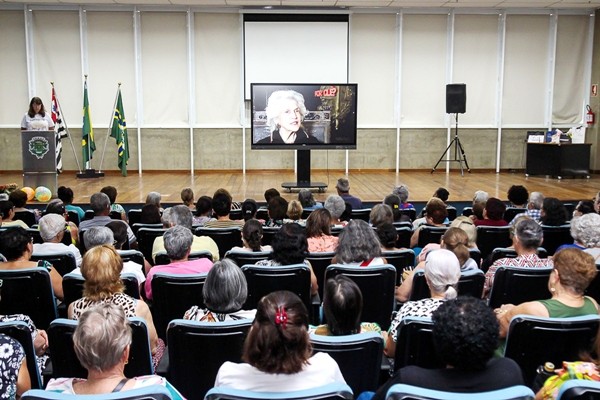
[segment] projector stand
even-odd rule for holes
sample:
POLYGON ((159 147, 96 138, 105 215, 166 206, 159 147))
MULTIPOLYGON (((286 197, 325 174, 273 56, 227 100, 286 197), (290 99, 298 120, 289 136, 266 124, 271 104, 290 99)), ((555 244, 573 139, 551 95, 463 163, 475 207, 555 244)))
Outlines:
POLYGON ((453 139, 445 150, 442 154, 439 159, 435 165, 432 169, 431 174, 436 171, 436 169, 441 162, 458 162, 460 166, 461 176, 464 176, 463 165, 463 161, 469 173, 471 173, 471 171, 467 161, 464 149, 460 141, 458 134, 458 112, 455 115, 456 122, 455 129, 455 134, 453 139), (454 159, 443 159, 450 149, 454 143, 454 159), (460 149, 460 155, 458 150, 460 149))
POLYGON ((291 192, 293 188, 301 189, 303 188, 314 189, 318 189, 319 192, 325 192, 328 184, 321 182, 311 182, 310 178, 311 158, 310 150, 297 150, 297 182, 283 182, 281 186, 291 192))

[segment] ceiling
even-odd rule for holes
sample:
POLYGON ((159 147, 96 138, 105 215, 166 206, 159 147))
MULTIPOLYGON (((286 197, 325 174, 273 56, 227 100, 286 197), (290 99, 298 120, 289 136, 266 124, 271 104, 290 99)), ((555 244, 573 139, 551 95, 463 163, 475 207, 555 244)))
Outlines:
POLYGON ((467 8, 488 9, 504 9, 523 8, 546 9, 593 9, 600 8, 600 0, 0 0, 0 4, 51 4, 78 5, 83 4, 98 5, 102 4, 107 5, 113 4, 130 5, 180 5, 200 7, 242 9, 247 8, 252 9, 269 7, 273 9, 286 8, 307 8, 317 10, 324 9, 344 9, 348 10, 377 9, 381 11, 393 11, 404 8, 416 8, 420 9, 435 8, 444 8, 463 9, 467 8))

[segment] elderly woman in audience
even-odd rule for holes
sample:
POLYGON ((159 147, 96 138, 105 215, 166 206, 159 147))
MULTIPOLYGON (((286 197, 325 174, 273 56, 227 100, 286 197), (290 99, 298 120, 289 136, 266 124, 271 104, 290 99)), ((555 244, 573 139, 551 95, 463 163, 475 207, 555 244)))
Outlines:
POLYGON ((455 227, 463 230, 467 235, 468 240, 467 247, 470 249, 477 249, 477 231, 476 227, 470 218, 465 216, 459 216, 451 222, 450 227, 455 227))
POLYGON ((104 394, 141 388, 147 386, 158 385, 166 387, 173 399, 183 399, 180 393, 164 378, 156 375, 152 375, 129 378, 125 377, 124 370, 129 358, 130 348, 132 341, 132 332, 128 324, 127 315, 119 305, 106 302, 88 308, 80 315, 78 324, 73 335, 73 342, 75 353, 81 364, 88 372, 87 379, 73 378, 65 378, 51 379, 46 387, 47 391, 69 394, 83 395, 88 394, 104 394))
POLYGON ((416 317, 429 317, 443 302, 457 297, 457 285, 461 274, 459 260, 453 252, 445 249, 440 249, 430 252, 425 262, 424 273, 426 282, 431 294, 431 298, 405 302, 392 321, 391 325, 386 338, 384 352, 389 357, 394 357, 397 339, 397 328, 402 319, 409 316, 416 317))
POLYGON ((300 189, 298 194, 298 198, 304 210, 314 210, 324 207, 321 203, 315 201, 314 197, 312 193, 309 189, 300 189))
POLYGON ((477 226, 506 226, 509 224, 503 219, 503 215, 506 209, 506 205, 500 200, 491 196, 487 201, 483 213, 483 220, 475 220, 474 223, 477 226))
POLYGON ((351 220, 339 235, 339 241, 335 256, 331 263, 336 263, 361 266, 365 267, 367 266, 382 265, 386 264, 385 258, 381 257, 381 247, 375 231, 364 220, 351 220))
POLYGON ((213 264, 212 260, 204 257, 190 260, 188 258, 190 254, 194 234, 187 228, 179 225, 169 228, 163 235, 164 244, 167 255, 171 262, 166 265, 156 265, 148 272, 145 284, 145 293, 147 299, 152 300, 153 296, 152 291, 152 279, 155 274, 159 272, 164 272, 172 274, 193 274, 206 273, 212 268, 213 264))
POLYGON ((506 304, 496 309, 497 317, 500 324, 500 337, 505 337, 511 320, 515 315, 522 314, 544 317, 559 318, 598 314, 598 305, 594 299, 583 294, 598 272, 592 256, 578 249, 568 248, 554 254, 554 267, 548 281, 548 288, 552 296, 550 299, 522 303, 518 305, 506 304))
POLYGON ((146 204, 141 208, 140 223, 147 224, 161 224, 161 213, 158 206, 155 204, 146 204))
POLYGON ((324 204, 324 208, 330 212, 331 216, 331 224, 335 227, 341 227, 345 226, 347 222, 343 221, 340 219, 342 215, 346 210, 346 206, 344 200, 340 196, 336 195, 330 195, 326 200, 324 204))
POLYGON ((64 186, 60 186, 57 190, 57 197, 62 200, 64 204, 67 211, 77 212, 80 222, 85 217, 85 211, 81 207, 72 205, 74 198, 74 193, 72 189, 64 186))
POLYGON ((302 225, 306 222, 302 218, 303 208, 301 204, 298 200, 292 200, 288 203, 287 212, 287 217, 289 217, 283 221, 286 222, 295 222, 302 225))
POLYGON ((585 214, 581 216, 574 217, 571 222, 570 232, 574 242, 573 244, 563 244, 557 248, 556 252, 560 251, 566 248, 577 248, 585 251, 591 254, 597 262, 600 257, 600 214, 595 213, 585 214))
POLYGON ((33 246, 32 239, 26 230, 20 227, 14 227, 0 232, 0 253, 6 258, 7 262, 0 262, 0 270, 18 270, 39 267, 48 270, 54 294, 59 300, 63 300, 62 277, 50 263, 44 260, 34 261, 30 261, 33 251, 33 246))
POLYGON ((271 259, 258 261, 255 265, 272 266, 283 266, 297 264, 305 264, 310 268, 311 274, 311 294, 314 295, 318 293, 318 285, 316 277, 309 262, 306 258, 308 254, 308 245, 305 231, 303 227, 295 223, 289 223, 282 226, 275 234, 272 240, 272 247, 273 251, 271 259))
POLYGON ((469 217, 473 222, 484 219, 483 213, 485 208, 486 203, 489 198, 489 193, 481 190, 475 192, 472 203, 472 213, 469 217))
POLYGON ((568 213, 562 202, 558 199, 553 197, 544 198, 540 216, 540 224, 547 226, 560 226, 568 223, 568 213))
POLYGON ((335 251, 338 245, 338 237, 332 236, 331 233, 331 215, 325 207, 312 211, 306 221, 306 232, 308 244, 308 251, 312 253, 315 252, 331 252, 335 251))
POLYGON ((231 260, 226 258, 220 261, 216 262, 208 273, 203 289, 203 297, 206 308, 201 308, 195 305, 185 312, 184 319, 193 320, 204 322, 217 322, 244 319, 254 319, 257 310, 241 310, 247 298, 247 282, 244 274, 238 266, 231 260))
POLYGON ((269 245, 262 245, 263 231, 262 224, 258 220, 254 219, 247 220, 242 229, 242 239, 243 247, 236 246, 231 249, 232 252, 248 251, 255 252, 268 252, 272 251, 272 247, 269 245))
POLYGON ((0 387, 3 392, 0 396, 6 399, 16 399, 21 397, 25 392, 31 388, 30 376, 27 367, 25 356, 25 352, 21 344, 10 336, 4 334, 0 334, 0 349, 2 349, 2 355, 0 358, 0 387))
POLYGON ((381 332, 380 326, 376 323, 361 322, 361 317, 363 306, 363 299, 361 291, 357 284, 345 275, 337 275, 327 281, 324 288, 323 310, 327 323, 316 327, 310 332, 317 335, 334 336, 348 335, 366 332, 381 332))
POLYGON ((392 193, 393 194, 399 197, 400 201, 400 209, 410 209, 415 207, 412 204, 408 202, 409 192, 408 187, 405 185, 402 185, 395 187, 392 193))
POLYGON ((153 204, 157 206, 161 212, 164 211, 161 204, 161 200, 162 196, 159 192, 158 192, 153 191, 149 192, 145 200, 145 204, 153 204))
POLYGON ((113 304, 123 309, 127 318, 137 316, 144 319, 148 328, 150 344, 154 366, 156 367, 164 352, 165 346, 164 342, 158 337, 148 305, 144 302, 133 298, 124 293, 124 286, 120 277, 123 267, 123 260, 112 246, 102 245, 90 249, 84 254, 81 270, 84 280, 84 286, 83 297, 70 304, 68 310, 69 318, 78 320, 84 312, 91 307, 101 304, 113 304))
POLYGON ((375 394, 372 400, 384 400, 390 387, 395 384, 407 384, 434 390, 463 393, 492 391, 523 384, 522 374, 519 366, 511 359, 493 357, 498 340, 498 324, 492 312, 482 300, 466 296, 444 302, 432 313, 433 327, 432 333, 435 350, 446 367, 439 369, 428 369, 416 366, 409 366, 399 369, 375 394))
POLYGON ((387 222, 379 225, 376 229, 376 233, 380 242, 381 247, 382 251, 396 251, 401 249, 396 247, 398 238, 398 234, 396 228, 393 224, 387 222))
POLYGON ((204 226, 205 223, 214 219, 212 216, 212 198, 208 196, 202 196, 197 200, 196 205, 195 212, 193 216, 193 225, 204 226))
POLYGON ((369 216, 369 220, 371 225, 375 228, 384 223, 394 223, 394 215, 392 209, 389 205, 385 204, 376 204, 372 209, 369 216))
POLYGON ((66 221, 62 215, 49 213, 42 217, 39 221, 39 228, 40 234, 44 243, 38 244, 40 243, 33 244, 33 252, 36 253, 49 254, 67 252, 72 253, 76 261, 76 266, 81 266, 82 257, 78 248, 72 244, 66 245, 62 242, 65 232, 66 221))
POLYGON ((15 208, 13 203, 9 200, 0 200, 0 219, 2 222, 2 227, 20 227, 24 229, 28 229, 30 227, 26 223, 21 220, 14 220, 15 212, 15 208))
POLYGON ((517 258, 502 258, 494 262, 489 268, 485 275, 484 296, 487 296, 492 287, 495 273, 500 266, 515 266, 532 268, 547 267, 552 267, 553 263, 552 259, 542 259, 538 257, 537 252, 538 247, 542 244, 543 236, 543 232, 541 226, 533 220, 528 218, 524 218, 515 224, 513 237, 512 238, 513 246, 517 254, 517 258))
POLYGON ((308 311, 298 296, 288 291, 277 291, 265 296, 259 301, 255 318, 244 345, 242 358, 247 364, 225 362, 220 368, 215 381, 215 387, 225 386, 236 389, 263 392, 281 392, 308 389, 336 382, 345 383, 344 379, 337 364, 327 353, 319 352, 313 355, 308 330, 308 311))

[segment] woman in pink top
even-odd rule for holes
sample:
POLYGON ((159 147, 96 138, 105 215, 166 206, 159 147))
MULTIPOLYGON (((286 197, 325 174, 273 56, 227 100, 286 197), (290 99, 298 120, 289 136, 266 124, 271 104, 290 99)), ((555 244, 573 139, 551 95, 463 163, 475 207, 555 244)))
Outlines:
POLYGON ((326 209, 323 208, 312 211, 311 213, 306 221, 306 230, 309 252, 333 252, 336 250, 338 243, 338 238, 331 235, 330 227, 331 225, 331 213, 326 209))

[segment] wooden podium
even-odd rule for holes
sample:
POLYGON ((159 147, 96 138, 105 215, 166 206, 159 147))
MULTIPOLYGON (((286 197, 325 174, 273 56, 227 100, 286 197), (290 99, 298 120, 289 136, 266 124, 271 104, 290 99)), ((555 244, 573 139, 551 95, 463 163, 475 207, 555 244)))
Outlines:
POLYGON ((39 186, 44 186, 51 190, 52 196, 56 196, 57 190, 57 177, 55 147, 55 131, 21 131, 22 156, 23 164, 23 185, 34 189, 39 186))

